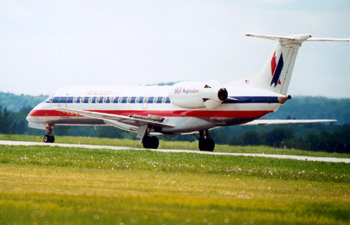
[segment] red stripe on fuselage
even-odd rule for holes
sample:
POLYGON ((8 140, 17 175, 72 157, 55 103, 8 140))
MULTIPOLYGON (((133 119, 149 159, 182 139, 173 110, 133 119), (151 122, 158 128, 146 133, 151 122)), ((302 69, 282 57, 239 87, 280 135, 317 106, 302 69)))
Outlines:
MULTIPOLYGON (((216 117, 239 118, 258 118, 274 111, 266 111, 268 110, 262 111, 219 111, 185 110, 168 110, 170 111, 164 110, 88 110, 86 111, 95 112, 108 114, 115 115, 124 115, 122 116, 136 115, 145 116, 152 115, 164 117, 216 117)), ((35 117, 76 117, 78 116, 70 113, 66 113, 54 110, 32 110, 28 116, 35 117)))

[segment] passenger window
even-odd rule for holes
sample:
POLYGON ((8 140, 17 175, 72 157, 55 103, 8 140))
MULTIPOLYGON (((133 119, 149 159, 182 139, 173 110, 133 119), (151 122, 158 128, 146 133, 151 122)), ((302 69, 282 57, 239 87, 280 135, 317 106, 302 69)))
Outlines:
POLYGON ((110 103, 113 103, 115 99, 115 97, 110 97, 110 103))
POLYGON ((162 101, 163 97, 158 97, 157 103, 162 103, 162 101))
POLYGON ((80 100, 80 103, 83 103, 84 102, 84 98, 83 96, 80 100))
POLYGON ((104 97, 103 102, 104 103, 108 102, 107 101, 107 98, 109 97, 104 97))
POLYGON ((153 101, 153 103, 157 103, 158 99, 156 96, 153 101))
POLYGON ((73 97, 68 97, 67 102, 68 103, 73 103, 73 97))
POLYGON ((123 97, 122 102, 122 103, 126 103, 127 101, 127 97, 123 97))

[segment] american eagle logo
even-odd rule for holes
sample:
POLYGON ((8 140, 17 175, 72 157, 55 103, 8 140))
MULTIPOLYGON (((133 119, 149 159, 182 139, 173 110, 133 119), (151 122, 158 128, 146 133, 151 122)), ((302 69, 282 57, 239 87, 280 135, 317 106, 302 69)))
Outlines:
POLYGON ((271 61, 271 71, 272 77, 273 77, 271 81, 270 86, 272 86, 276 87, 278 83, 280 86, 281 84, 280 77, 281 73, 284 63, 283 58, 283 54, 280 55, 278 63, 276 65, 276 53, 275 51, 271 61))

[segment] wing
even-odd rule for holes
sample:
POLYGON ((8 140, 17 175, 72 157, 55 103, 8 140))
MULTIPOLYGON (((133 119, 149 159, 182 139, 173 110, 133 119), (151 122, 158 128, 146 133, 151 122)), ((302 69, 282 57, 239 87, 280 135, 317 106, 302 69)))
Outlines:
POLYGON ((255 125, 269 125, 288 124, 299 124, 318 123, 324 123, 331 122, 335 122, 338 120, 330 119, 323 119, 305 120, 296 120, 292 119, 278 120, 266 120, 263 119, 259 120, 255 120, 242 125, 242 126, 255 125))
POLYGON ((139 127, 147 125, 152 125, 160 127, 173 127, 173 125, 168 124, 164 122, 164 118, 162 117, 150 115, 147 116, 133 115, 126 116, 110 114, 106 113, 94 112, 83 110, 74 109, 66 108, 54 108, 54 110, 79 115, 91 118, 103 120, 106 124, 112 125, 116 125, 117 127, 121 127, 117 125, 120 124, 124 124, 132 126, 139 127))

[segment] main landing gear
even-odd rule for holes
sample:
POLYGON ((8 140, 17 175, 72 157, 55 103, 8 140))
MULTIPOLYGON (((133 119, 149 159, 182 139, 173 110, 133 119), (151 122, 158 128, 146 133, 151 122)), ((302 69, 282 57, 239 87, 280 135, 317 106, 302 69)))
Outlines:
POLYGON ((46 143, 53 143, 55 139, 54 136, 53 134, 52 136, 52 132, 54 128, 54 124, 46 124, 46 133, 43 138, 43 141, 46 143))
POLYGON ((144 148, 153 149, 157 149, 159 145, 159 139, 155 136, 153 136, 145 135, 142 140, 143 146, 144 148))
POLYGON ((152 128, 150 125, 146 125, 141 127, 140 128, 137 137, 140 138, 142 138, 141 141, 143 145, 144 148, 151 149, 157 149, 159 145, 159 139, 155 136, 149 136, 150 133, 152 128))
POLYGON ((213 151, 215 147, 215 143, 213 139, 211 138, 208 130, 204 130, 206 131, 199 131, 199 138, 196 136, 199 142, 199 147, 200 151, 213 151))

